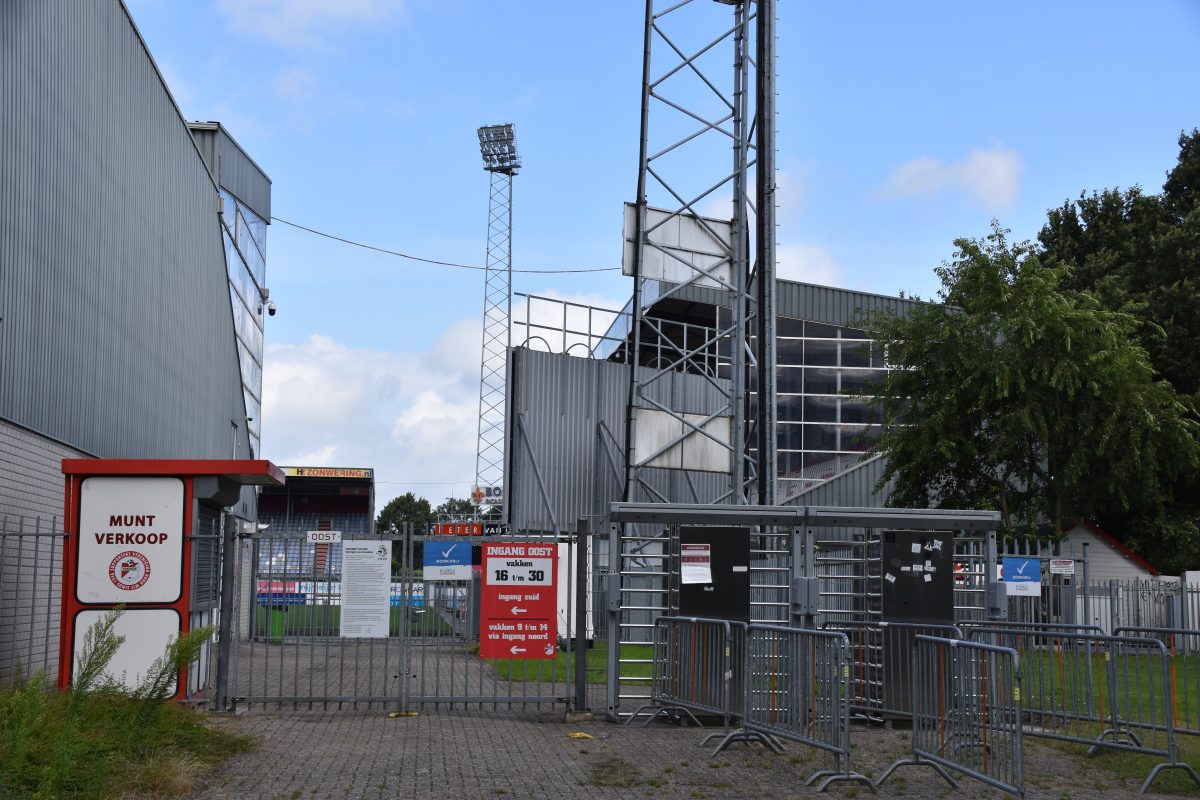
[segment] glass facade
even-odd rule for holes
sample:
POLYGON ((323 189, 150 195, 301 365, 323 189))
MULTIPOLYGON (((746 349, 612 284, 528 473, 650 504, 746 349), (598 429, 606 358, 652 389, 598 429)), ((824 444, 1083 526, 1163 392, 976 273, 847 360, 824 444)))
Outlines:
POLYGON ((263 352, 264 348, 263 317, 265 305, 262 289, 265 285, 267 223, 223 188, 221 194, 223 209, 223 234, 234 326, 238 344, 239 360, 251 451, 246 457, 258 459, 260 452, 262 379, 263 352))
MULTIPOLYGON (((880 347, 868 339, 864 331, 784 317, 777 318, 778 477, 777 500, 781 503, 859 463, 881 433, 882 411, 870 405, 874 385, 886 372, 884 357, 880 347)), ((718 325, 728 325, 728 309, 720 309, 718 325)), ((728 355, 723 351, 722 377, 728 376, 728 355)), ((751 406, 756 401, 751 391, 751 406)))

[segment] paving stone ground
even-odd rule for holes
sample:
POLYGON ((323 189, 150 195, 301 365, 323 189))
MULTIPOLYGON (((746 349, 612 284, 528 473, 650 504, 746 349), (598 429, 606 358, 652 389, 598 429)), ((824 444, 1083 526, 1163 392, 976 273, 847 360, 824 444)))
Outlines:
MULTIPOLYGON (((698 744, 707 731, 658 722, 644 728, 597 721, 565 724, 561 712, 442 710, 392 719, 382 711, 257 711, 215 722, 256 738, 259 746, 208 777, 193 799, 260 798, 267 800, 349 800, 395 798, 460 798, 467 800, 589 798, 662 798, 696 800, 725 800, 811 796, 864 797, 872 793, 866 786, 836 785, 824 796, 803 785, 813 771, 832 765, 831 757, 792 743, 781 756, 757 746, 737 745, 716 756, 698 744), (571 738, 580 732, 593 738, 571 738)), ((1026 748, 1027 798, 1092 800, 1136 797, 1135 782, 1119 783, 1092 758, 1070 754, 1031 739, 1026 748)), ((1007 797, 976 781, 961 778, 959 790, 952 789, 928 768, 907 767, 880 788, 880 797, 931 798, 1007 797)), ((855 726, 853 766, 872 778, 909 751, 908 731, 855 726)))

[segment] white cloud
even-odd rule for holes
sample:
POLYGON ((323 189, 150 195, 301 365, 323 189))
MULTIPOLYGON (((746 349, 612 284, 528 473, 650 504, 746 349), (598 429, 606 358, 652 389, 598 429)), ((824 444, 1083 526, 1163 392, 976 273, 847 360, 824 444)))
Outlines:
POLYGON ((947 163, 925 155, 901 164, 892 171, 879 193, 884 198, 929 196, 948 191, 965 193, 974 203, 991 210, 1000 210, 1011 206, 1016 200, 1020 187, 1020 175, 1024 168, 1018 153, 1011 148, 996 145, 988 149, 975 148, 963 160, 947 163))
POLYGON ((282 70, 272 79, 271 84, 274 94, 281 99, 298 104, 310 102, 317 93, 317 81, 312 71, 304 67, 292 66, 282 70))
POLYGON ((473 480, 479 372, 478 321, 464 320, 452 324, 426 353, 394 353, 346 346, 327 336, 313 335, 299 345, 269 345, 265 357, 263 400, 263 456, 280 465, 364 466, 376 469, 378 508, 394 495, 411 490, 437 504, 450 495, 465 496, 473 480))
POLYGON ((320 45, 330 36, 344 29, 356 26, 377 25, 394 17, 403 10, 403 0, 217 0, 218 7, 228 18, 233 28, 239 32, 261 36, 277 44, 290 47, 307 47, 320 45))
POLYGON ((817 245, 793 244, 782 244, 777 247, 777 277, 783 279, 811 283, 828 286, 844 286, 841 268, 828 250, 817 245))

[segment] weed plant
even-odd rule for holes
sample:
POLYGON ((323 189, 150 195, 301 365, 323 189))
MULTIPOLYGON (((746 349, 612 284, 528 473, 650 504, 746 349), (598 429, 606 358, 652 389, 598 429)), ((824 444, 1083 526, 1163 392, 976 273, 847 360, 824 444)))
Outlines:
POLYGON ((166 796, 190 793, 199 775, 236 753, 249 749, 250 740, 207 725, 202 714, 170 702, 180 668, 196 660, 212 629, 197 629, 175 639, 131 691, 112 677, 107 668, 124 639, 113 631, 123 609, 115 609, 89 628, 77 660, 71 687, 65 692, 56 692, 43 672, 19 679, 0 691, 0 798, 114 798, 132 796, 166 796))

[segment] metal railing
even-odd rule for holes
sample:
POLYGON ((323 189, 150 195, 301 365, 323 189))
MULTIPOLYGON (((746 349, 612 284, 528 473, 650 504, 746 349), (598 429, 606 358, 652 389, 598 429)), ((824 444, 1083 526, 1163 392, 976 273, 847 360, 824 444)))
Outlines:
MULTIPOLYGON (((777 739, 785 739, 832 753, 835 768, 816 772, 806 782, 806 786, 821 781, 817 789, 823 791, 834 782, 858 782, 874 789, 873 781, 851 768, 849 681, 851 659, 849 641, 844 633, 752 624, 747 631, 743 731, 770 743, 777 739)), ((728 740, 748 738, 736 731, 728 740)))
POLYGON ((1014 795, 1025 796, 1022 687, 1019 657, 1013 649, 954 639, 917 635, 914 640, 911 671, 912 715, 912 755, 889 766, 875 782, 880 787, 900 766, 929 766, 957 789, 957 782, 946 772, 947 768, 1014 795))
POLYGON ((660 716, 685 723, 689 720, 700 727, 696 713, 721 717, 726 736, 731 732, 733 720, 742 715, 744 655, 747 623, 727 620, 687 617, 660 617, 655 621, 653 641, 653 664, 649 704, 639 707, 624 723, 629 724, 645 712, 652 711, 644 726, 660 716))
POLYGON ((45 671, 52 686, 56 678, 59 659, 62 565, 65 536, 57 519, 28 518, 3 516, 0 520, 0 687, 21 675, 27 677, 38 670, 45 671))
POLYGON ((917 623, 837 621, 825 623, 822 629, 844 632, 848 638, 851 656, 849 688, 850 709, 854 713, 875 721, 907 716, 911 715, 911 654, 914 637, 920 634, 957 639, 965 638, 957 626, 917 623))
POLYGON ((1200 787, 1200 778, 1189 764, 1180 760, 1176 741, 1170 677, 1172 658, 1161 640, 1143 636, 1106 636, 1085 632, 997 628, 971 630, 971 640, 987 639, 995 646, 1006 646, 1020 654, 1024 679, 1024 728, 1029 735, 1090 745, 1090 752, 1105 748, 1135 752, 1165 759, 1150 771, 1140 789, 1143 794, 1163 770, 1182 769, 1200 787))
POLYGON ((1172 713, 1176 731, 1190 735, 1200 735, 1200 659, 1196 658, 1197 644, 1200 639, 1200 629, 1189 628, 1136 627, 1128 626, 1114 630, 1114 635, 1153 638, 1163 643, 1170 656, 1170 688, 1172 713))

